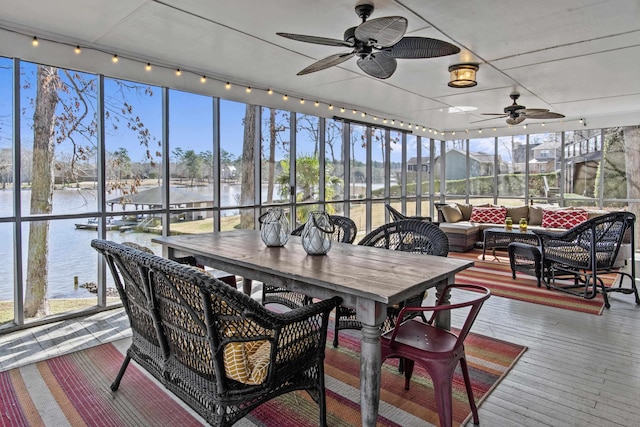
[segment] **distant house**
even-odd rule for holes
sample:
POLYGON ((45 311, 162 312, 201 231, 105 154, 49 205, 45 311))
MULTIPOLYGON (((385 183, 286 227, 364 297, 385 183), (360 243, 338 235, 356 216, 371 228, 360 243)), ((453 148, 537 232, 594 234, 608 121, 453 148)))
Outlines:
MULTIPOLYGON (((508 171, 508 165, 498 155, 498 166, 494 165, 495 156, 491 154, 472 152, 469 153, 469 169, 467 172, 466 152, 459 149, 452 149, 446 152, 445 159, 445 179, 452 180, 464 179, 467 177, 490 176, 508 171)), ((440 176, 442 157, 437 155, 434 162, 436 176, 440 176)))
POLYGON ((237 170, 235 166, 231 165, 222 165, 220 173, 221 177, 221 179, 226 180, 233 180, 237 178, 237 170))
MULTIPOLYGON (((418 158, 416 157, 411 157, 407 162, 407 171, 417 172, 418 170, 418 158)), ((422 172, 429 172, 429 166, 430 158, 428 157, 422 157, 421 160, 421 168, 422 172)))

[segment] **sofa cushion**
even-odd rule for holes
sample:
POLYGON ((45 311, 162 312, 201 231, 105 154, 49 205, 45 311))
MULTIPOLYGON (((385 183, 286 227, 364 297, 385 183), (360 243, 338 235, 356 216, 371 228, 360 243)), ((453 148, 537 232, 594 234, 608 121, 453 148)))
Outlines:
POLYGON ((455 203, 462 214, 462 220, 467 221, 469 221, 471 216, 473 205, 469 204, 467 204, 455 203))
POLYGON ((507 209, 503 207, 478 207, 474 206, 472 210, 470 221, 478 223, 483 223, 504 224, 506 216, 507 209))
POLYGON ((463 220, 463 215, 461 211, 457 205, 445 205, 440 208, 446 222, 450 223, 457 222, 463 220))
POLYGON ((529 214, 529 207, 525 205, 526 206, 512 207, 507 207, 507 209, 506 216, 511 217, 514 223, 516 223, 522 218, 524 218, 528 220, 529 214))
POLYGON ((570 210, 548 209, 543 209, 542 225, 543 228, 556 228, 569 229, 588 220, 588 215, 587 211, 581 210, 570 210))
POLYGON ((540 226, 542 225, 543 209, 542 207, 538 206, 530 206, 529 209, 529 225, 540 226))

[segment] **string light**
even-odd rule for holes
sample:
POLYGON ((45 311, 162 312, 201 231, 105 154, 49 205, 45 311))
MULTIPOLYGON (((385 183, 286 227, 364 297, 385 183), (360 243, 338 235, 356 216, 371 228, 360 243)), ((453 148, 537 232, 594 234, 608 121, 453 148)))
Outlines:
MULTIPOLYGON (((51 41, 54 43, 68 45, 74 49, 75 54, 79 54, 83 52, 80 46, 56 41, 51 41)), ((145 71, 152 71, 152 66, 150 62, 145 63, 134 58, 131 61, 140 62, 145 65, 145 71)), ((355 114, 360 113, 363 118, 367 117, 368 113, 364 111, 359 111, 353 108, 352 113, 355 114)), ((33 46, 39 46, 39 41, 37 36, 33 36, 32 41, 33 46)), ((112 54, 112 63, 119 63, 119 58, 117 54, 112 54)), ((415 125, 416 130, 420 130, 420 125, 408 123, 408 128, 412 130, 415 125)), ((204 75, 200 75, 199 79, 201 83, 205 83, 209 79, 204 75)), ((176 76, 182 76, 183 70, 176 68, 175 71, 176 76)), ((270 88, 262 90, 273 96, 274 90, 270 88)), ((225 82, 225 89, 230 90, 232 85, 231 82, 225 82)), ((323 103, 317 99, 314 104, 317 108, 323 103)), ((245 89, 247 93, 252 93, 252 88, 248 85, 245 89)), ((107 54, 111 53, 103 51, 99 49, 90 48, 93 50, 107 54)), ((329 110, 333 110, 334 108, 333 104, 328 104, 327 106, 329 110)), ((288 100, 288 95, 284 94, 283 98, 284 102, 288 100)), ((345 113, 345 107, 340 107, 340 112, 345 113)), ((378 121, 378 116, 373 116, 373 121, 378 121)), ((389 120, 385 117, 382 121, 386 124, 389 120)), ((305 100, 300 97, 300 103, 304 104, 305 100)), ((422 125, 422 131, 426 132, 427 128, 422 125)), ((395 125, 395 120, 391 119, 391 125, 395 125)), ((198 74, 187 70, 187 73, 199 75, 198 74)), ((399 124, 404 127, 404 121, 399 124)), ((433 129, 429 129, 430 134, 433 129)), ((28 36, 27 34, 23 34, 23 36, 28 36)), ((168 67, 160 67, 164 69, 168 67)))

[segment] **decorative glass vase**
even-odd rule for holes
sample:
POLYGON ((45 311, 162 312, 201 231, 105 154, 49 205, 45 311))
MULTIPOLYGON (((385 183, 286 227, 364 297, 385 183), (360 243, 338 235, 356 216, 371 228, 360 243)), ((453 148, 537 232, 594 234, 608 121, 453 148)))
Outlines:
POLYGON ((280 247, 285 245, 290 236, 290 229, 289 222, 282 208, 272 208, 258 218, 261 225, 261 237, 266 246, 271 247, 280 247))
POLYGON ((324 255, 330 250, 332 242, 332 238, 335 228, 328 215, 322 211, 314 211, 309 213, 308 218, 301 235, 302 243, 304 250, 310 255, 324 255))
POLYGON ((505 229, 508 230, 512 230, 512 224, 513 226, 512 218, 510 217, 506 217, 505 224, 505 229))
POLYGON ((521 232, 526 232, 527 230, 527 226, 528 226, 526 218, 521 218, 519 222, 519 227, 521 232))

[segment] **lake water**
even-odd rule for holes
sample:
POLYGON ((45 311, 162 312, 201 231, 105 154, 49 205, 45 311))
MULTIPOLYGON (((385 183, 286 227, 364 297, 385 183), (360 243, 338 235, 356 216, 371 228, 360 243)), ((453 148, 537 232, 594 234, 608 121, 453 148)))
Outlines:
MULTIPOLYGON (((98 236, 96 230, 80 230, 75 228, 75 223, 85 223, 85 219, 51 220, 49 238, 49 271, 48 275, 49 291, 49 298, 79 298, 95 296, 84 289, 74 287, 74 277, 78 276, 78 283, 95 282, 96 277, 98 253, 90 247, 90 241, 98 236)), ((13 300, 13 223, 0 223, 0 301, 13 300)), ((82 190, 69 189, 54 191, 53 204, 54 214, 58 215, 96 211, 97 202, 95 190, 82 190)), ((107 231, 106 238, 117 242, 132 241, 152 248, 157 254, 161 254, 161 248, 149 241, 155 235, 147 233, 127 232, 114 231, 107 231)), ((237 206, 236 198, 240 191, 239 185, 221 184, 221 205, 226 206, 237 206)), ((12 216, 12 190, 0 190, 0 217, 12 216)), ((23 274, 26 281, 26 270, 29 226, 26 222, 23 226, 23 274)), ((22 191, 23 212, 29 212, 30 191, 22 191)), ((211 195, 213 189, 209 186, 189 188, 190 191, 211 195)), ((114 286, 109 271, 107 274, 108 286, 114 286)), ((226 211, 228 215, 236 213, 233 211, 226 211)), ((266 196, 266 188, 263 188, 263 195, 266 196)))

